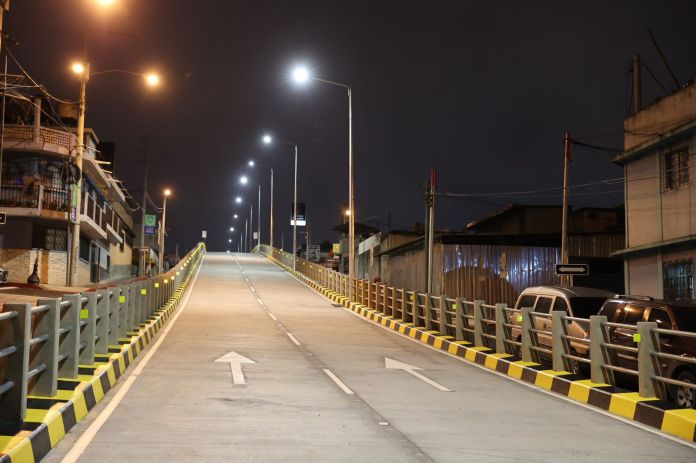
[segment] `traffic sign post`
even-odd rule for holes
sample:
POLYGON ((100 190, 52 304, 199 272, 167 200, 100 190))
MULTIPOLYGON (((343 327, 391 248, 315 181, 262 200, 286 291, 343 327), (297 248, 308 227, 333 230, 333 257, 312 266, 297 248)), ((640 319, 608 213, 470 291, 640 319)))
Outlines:
POLYGON ((555 273, 559 276, 563 275, 582 276, 586 276, 590 274, 588 264, 555 264, 555 273))

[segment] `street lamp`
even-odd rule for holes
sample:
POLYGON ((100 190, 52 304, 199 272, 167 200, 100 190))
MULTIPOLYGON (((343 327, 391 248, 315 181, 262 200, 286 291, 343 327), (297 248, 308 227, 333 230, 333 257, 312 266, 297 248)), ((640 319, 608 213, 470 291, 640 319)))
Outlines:
POLYGON ((238 214, 234 214, 233 217, 234 219, 238 219, 238 214))
POLYGON ((270 171, 270 208, 269 229, 270 236, 269 243, 270 247, 273 247, 274 241, 274 171, 271 167, 255 163, 255 161, 251 160, 247 163, 251 168, 256 166, 270 171))
POLYGON ((230 227, 230 232, 234 232, 235 228, 234 230, 234 227, 230 227))
POLYGON ((165 249, 165 233, 166 221, 167 199, 171 194, 171 190, 166 188, 163 192, 163 213, 161 222, 160 227, 160 244, 159 261, 158 266, 159 274, 162 274, 163 270, 163 266, 165 249))
POLYGON ((248 178, 245 176, 241 176, 239 180, 242 185, 246 185, 248 182, 248 178))
MULTIPOLYGON (((349 217, 349 278, 353 281, 355 274, 355 261, 354 257, 355 247, 355 222, 354 181, 353 142, 352 117, 352 86, 348 84, 344 84, 323 79, 313 76, 309 69, 304 66, 296 66, 292 71, 291 75, 292 79, 298 84, 305 84, 312 80, 344 88, 347 92, 348 104, 349 154, 349 210, 352 212, 349 217)), ((349 286, 349 299, 352 303, 352 282, 349 286)))
MULTIPOLYGON (((294 143, 277 140, 275 141, 280 144, 292 146, 294 150, 294 181, 293 204, 293 270, 296 270, 297 235, 297 189, 298 167, 298 145, 294 143)), ((269 145, 274 142, 273 137, 266 133, 262 138, 263 144, 269 145)))
MULTIPOLYGON (((83 158, 85 147, 85 120, 87 83, 91 77, 112 73, 118 73, 143 77, 143 74, 117 69, 90 73, 90 64, 86 62, 76 62, 71 65, 71 71, 80 77, 80 94, 78 106, 77 137, 75 161, 78 172, 83 172, 83 158)), ((78 178, 72 186, 72 204, 69 219, 72 223, 70 250, 68 257, 67 285, 72 286, 76 284, 77 276, 80 234, 81 185, 82 179, 78 178)), ((147 84, 152 87, 159 83, 159 78, 154 73, 144 76, 147 84)), ((104 5, 103 0, 99 1, 104 5)))
POLYGON ((235 201, 237 204, 241 204, 242 202, 242 198, 238 196, 239 197, 236 197, 235 201))
MULTIPOLYGON (((258 183, 258 199, 257 222, 257 245, 260 245, 261 235, 261 185, 262 184, 258 183)), ((253 243, 253 206, 252 204, 250 215, 251 237, 250 243, 254 244, 253 243)), ((249 178, 243 175, 240 179, 240 183, 244 185, 249 184, 249 178)))

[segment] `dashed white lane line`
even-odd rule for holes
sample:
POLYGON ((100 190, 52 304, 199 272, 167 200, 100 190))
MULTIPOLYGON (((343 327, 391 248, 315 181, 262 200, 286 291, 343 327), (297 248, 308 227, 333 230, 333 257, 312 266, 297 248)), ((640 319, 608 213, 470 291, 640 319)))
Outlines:
POLYGON ((324 373, 345 393, 349 395, 353 395, 354 393, 351 389, 346 386, 331 370, 327 369, 323 369, 324 373))
POLYGON ((286 332, 286 334, 289 338, 295 345, 300 346, 302 345, 292 333, 288 332, 286 332))
POLYGON ((259 298, 257 298, 257 303, 258 301, 259 305, 263 306, 264 305, 263 301, 259 298))
POLYGON ((272 313, 268 312, 268 315, 272 320, 277 321, 278 321, 277 317, 272 313))

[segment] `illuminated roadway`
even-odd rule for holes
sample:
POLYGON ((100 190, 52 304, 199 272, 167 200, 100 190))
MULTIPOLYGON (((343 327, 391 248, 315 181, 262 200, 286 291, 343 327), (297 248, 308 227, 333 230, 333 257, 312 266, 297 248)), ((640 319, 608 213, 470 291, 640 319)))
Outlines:
POLYGON ((560 461, 663 462, 696 461, 696 449, 473 366, 366 321, 328 301, 259 256, 209 253, 188 300, 168 326, 99 405, 43 460, 49 462, 368 462, 459 462, 560 461), (423 370, 400 370, 404 363, 423 370))

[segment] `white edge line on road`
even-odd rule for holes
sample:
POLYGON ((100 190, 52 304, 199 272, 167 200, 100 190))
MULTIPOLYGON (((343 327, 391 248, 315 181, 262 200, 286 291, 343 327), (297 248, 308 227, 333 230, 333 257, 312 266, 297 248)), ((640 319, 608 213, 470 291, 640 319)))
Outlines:
POLYGON ((353 395, 354 393, 351 389, 346 386, 331 370, 327 369, 323 369, 324 373, 345 393, 349 395, 353 395))
POLYGON ((272 320, 277 321, 278 321, 277 317, 272 313, 268 312, 268 315, 272 320))
POLYGON ((75 463, 82 455, 102 427, 110 417, 126 395, 133 384, 152 357, 156 352, 179 317, 183 312, 187 305, 188 300, 198 277, 197 272, 193 281, 178 311, 169 321, 155 343, 149 350, 126 380, 122 384, 120 388, 113 398, 77 440, 71 449, 61 461, 61 463, 75 463))
POLYGON ((259 298, 257 298, 257 302, 262 306, 264 305, 263 301, 259 298))
POLYGON ((288 332, 286 332, 286 334, 295 345, 300 346, 302 345, 292 333, 288 332))

